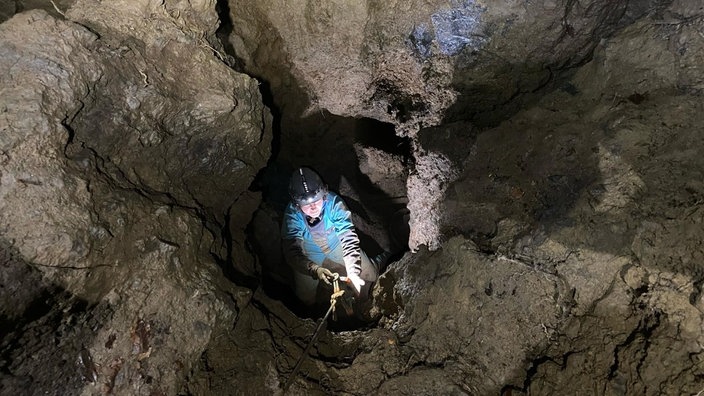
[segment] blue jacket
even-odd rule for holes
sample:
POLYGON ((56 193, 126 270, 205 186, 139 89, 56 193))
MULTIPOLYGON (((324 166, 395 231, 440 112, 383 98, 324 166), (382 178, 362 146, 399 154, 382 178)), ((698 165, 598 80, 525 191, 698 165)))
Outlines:
POLYGON ((315 229, 319 230, 321 237, 316 241, 305 215, 294 202, 289 203, 284 213, 282 228, 282 234, 284 253, 289 264, 297 271, 303 273, 310 273, 327 258, 345 266, 348 274, 352 273, 359 274, 361 255, 358 236, 351 220, 351 213, 338 195, 332 192, 328 192, 324 200, 320 223, 315 229))

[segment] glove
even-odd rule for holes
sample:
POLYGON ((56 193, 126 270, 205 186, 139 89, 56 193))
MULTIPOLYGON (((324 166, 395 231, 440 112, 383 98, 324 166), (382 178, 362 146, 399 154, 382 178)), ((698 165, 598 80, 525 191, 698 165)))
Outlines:
POLYGON ((323 266, 318 266, 315 270, 316 277, 320 280, 324 281, 326 284, 331 285, 330 278, 331 280, 334 276, 332 272, 326 268, 322 267, 323 266))
POLYGON ((347 276, 347 279, 351 282, 355 289, 358 294, 361 292, 361 288, 365 283, 365 281, 360 278, 358 274, 352 274, 347 276))

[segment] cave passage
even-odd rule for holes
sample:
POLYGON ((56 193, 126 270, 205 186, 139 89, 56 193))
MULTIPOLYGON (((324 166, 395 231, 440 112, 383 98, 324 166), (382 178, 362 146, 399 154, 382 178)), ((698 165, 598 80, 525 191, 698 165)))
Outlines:
MULTIPOLYGON (((292 290, 292 274, 281 253, 281 240, 279 234, 283 212, 289 203, 288 186, 290 174, 299 166, 308 166, 318 172, 330 190, 339 194, 350 209, 361 247, 370 258, 384 257, 384 269, 388 264, 388 257, 398 257, 407 250, 407 219, 405 207, 407 200, 405 188, 407 170, 412 161, 410 139, 396 136, 393 125, 368 118, 350 118, 321 114, 321 130, 317 131, 309 129, 295 136, 287 136, 280 140, 284 142, 265 168, 260 172, 250 189, 262 193, 262 205, 248 228, 248 241, 261 266, 260 270, 262 286, 269 296, 281 301, 300 316, 323 316, 319 310, 312 314, 299 304, 292 290)), ((355 320, 331 324, 331 329, 353 329, 367 324, 355 320)))

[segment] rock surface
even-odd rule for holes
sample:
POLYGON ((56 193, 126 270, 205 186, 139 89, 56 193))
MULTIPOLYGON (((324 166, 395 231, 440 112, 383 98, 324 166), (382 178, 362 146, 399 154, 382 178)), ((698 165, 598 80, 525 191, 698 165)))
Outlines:
MULTIPOLYGON (((231 0, 229 6, 232 29, 229 41, 247 69, 260 74, 273 85, 271 89, 289 92, 301 88, 307 95, 305 105, 309 111, 324 109, 338 115, 372 118, 395 124, 400 132, 414 134, 420 127, 436 125, 449 120, 466 119, 477 113, 484 113, 516 97, 533 91, 546 83, 556 69, 575 66, 587 60, 594 46, 623 23, 662 7, 660 2, 648 2, 650 6, 639 9, 625 1, 594 0, 580 3, 547 1, 531 2, 485 2, 470 0, 438 1, 393 1, 376 4, 354 3, 343 1, 269 1, 231 0)), ((295 107, 295 103, 285 102, 286 106, 295 107)))
MULTIPOLYGON (((347 2, 77 1, 58 18, 40 10, 19 14, 0 25, 0 116, 0 332, 0 384, 3 394, 218 394, 279 394, 288 380, 291 394, 696 394, 704 390, 702 268, 702 116, 703 6, 696 1, 650 2, 506 2, 496 5, 473 1, 354 4, 347 2), (269 200, 253 215, 261 196, 248 188, 268 159, 270 144, 280 159, 320 164, 324 178, 348 199, 360 230, 386 248, 390 246, 380 227, 389 208, 408 204, 411 252, 392 264, 375 286, 369 325, 352 329, 334 321, 322 332, 294 377, 292 373, 318 323, 295 316, 285 293, 277 294, 255 278, 272 263, 281 265, 275 244, 278 202, 269 200), (377 194, 393 201, 383 206, 369 199, 377 194), (227 64, 260 78, 262 83, 232 70, 227 64), (272 105, 273 121, 262 102, 272 105), (245 229, 258 240, 245 241, 245 229), (215 37, 230 38, 221 47, 215 37)), ((261 190, 265 198, 282 185, 273 182, 261 190)))
POLYGON ((0 137, 0 228, 2 232, 3 268, 11 275, 3 279, 3 289, 17 282, 3 297, 3 305, 16 298, 18 305, 3 311, 3 394, 27 394, 26 383, 32 383, 29 394, 175 394, 216 328, 229 328, 252 292, 227 281, 219 264, 229 273, 253 275, 253 257, 233 251, 233 244, 244 245, 244 223, 229 223, 242 212, 251 214, 259 201, 246 189, 268 157, 272 125, 254 80, 230 70, 200 38, 189 36, 179 24, 200 24, 197 31, 214 31, 218 17, 208 3, 199 4, 208 14, 179 3, 174 5, 132 2, 111 5, 84 2, 64 14, 83 24, 57 19, 40 10, 18 14, 0 26, 0 50, 2 67, 0 137))
MULTIPOLYGON (((701 203, 701 140, 697 126, 702 124, 700 76, 696 73, 702 50, 696 31, 702 31, 701 6, 678 1, 665 13, 636 23, 597 47, 593 59, 570 77, 557 81, 553 92, 496 127, 479 131, 470 124, 454 123, 418 133, 414 153, 435 155, 448 170, 438 174, 454 176, 434 186, 435 178, 422 179, 407 194, 436 212, 436 228, 426 232, 437 251, 422 246, 393 265, 377 284, 373 313, 379 320, 377 328, 364 331, 326 333, 321 337, 292 385, 292 394, 697 394, 704 386, 701 359, 702 329, 700 241, 701 203), (445 189, 444 197, 418 195, 428 187, 445 189)), ((273 366, 283 383, 295 363, 290 357, 300 354, 314 328, 311 322, 302 327, 288 322, 283 311, 264 296, 253 296, 270 313, 255 313, 260 318, 233 335, 238 347, 222 354, 244 353, 249 348, 241 343, 255 328, 258 335, 253 345, 272 344, 272 348, 258 353, 256 387, 271 386, 273 366)), ((230 380, 219 377, 215 382, 224 388, 230 380)), ((213 351, 227 346, 211 345, 213 351)))
MULTIPOLYGON (((435 250, 439 245, 440 221, 435 204, 441 200, 447 183, 452 181, 455 167, 441 163, 442 153, 427 152, 415 138, 422 129, 469 120, 479 125, 495 125, 538 98, 564 73, 588 61, 594 48, 615 31, 649 13, 657 13, 670 3, 654 1, 639 2, 596 0, 573 2, 539 1, 486 2, 469 0, 437 1, 393 1, 376 4, 351 3, 344 1, 267 1, 233 0, 228 2, 230 25, 225 36, 243 71, 267 80, 274 95, 273 104, 282 114, 281 144, 287 146, 309 145, 317 147, 322 140, 314 137, 320 130, 337 138, 350 136, 349 126, 324 117, 329 112, 339 116, 372 118, 393 125, 398 135, 413 139, 413 165, 407 184, 411 226, 410 248, 414 250, 423 244, 435 250)), ((315 164, 331 162, 327 154, 293 149, 295 154, 280 157, 292 163, 315 164)), ((343 168, 357 167, 356 162, 349 160, 341 164, 343 168)), ((336 150, 327 144, 322 150, 336 150)))

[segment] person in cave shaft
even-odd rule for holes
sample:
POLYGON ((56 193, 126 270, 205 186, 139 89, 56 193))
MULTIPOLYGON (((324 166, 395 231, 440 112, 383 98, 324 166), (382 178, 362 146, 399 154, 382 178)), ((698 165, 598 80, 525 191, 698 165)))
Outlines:
POLYGON ((364 300, 368 294, 370 285, 377 280, 379 273, 377 260, 372 261, 360 247, 359 237, 351 220, 351 214, 340 196, 328 190, 319 175, 310 168, 302 167, 294 171, 289 182, 289 193, 291 200, 284 213, 282 225, 282 234, 284 254, 287 262, 292 268, 295 294, 302 303, 308 307, 329 303, 332 290, 331 283, 335 273, 345 277, 354 290, 358 300, 364 300))

